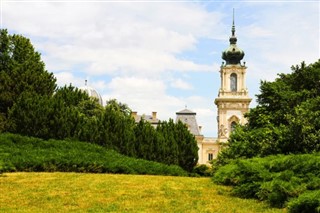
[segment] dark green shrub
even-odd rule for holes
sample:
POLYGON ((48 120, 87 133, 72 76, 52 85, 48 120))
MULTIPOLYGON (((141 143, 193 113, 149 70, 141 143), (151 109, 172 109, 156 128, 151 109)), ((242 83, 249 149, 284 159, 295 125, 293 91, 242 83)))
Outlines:
POLYGON ((170 166, 155 162, 127 157, 116 152, 97 145, 84 142, 51 140, 47 141, 39 139, 10 134, 0 134, 0 161, 3 161, 2 171, 5 172, 16 171, 53 172, 57 171, 64 172, 79 172, 102 173, 146 174, 159 175, 165 175, 186 176, 188 173, 178 166, 170 166), (6 157, 1 153, 6 153, 6 157))
POLYGON ((229 185, 233 186, 232 193, 241 197, 251 198, 250 197, 268 201, 271 206, 280 207, 280 208, 285 207, 288 201, 301 195, 307 190, 320 190, 320 156, 318 152, 314 154, 286 155, 277 155, 264 158, 258 158, 235 160, 224 166, 218 167, 218 168, 213 177, 213 181, 220 184, 229 185))
POLYGON ((302 194, 297 198, 291 200, 288 204, 288 209, 290 213, 319 213, 320 211, 320 190, 315 190, 317 191, 307 191, 302 194))
POLYGON ((240 173, 238 169, 238 167, 234 162, 232 163, 231 163, 219 168, 214 174, 213 179, 214 182, 219 184, 228 185, 234 186, 238 184, 239 175, 240 173))
POLYGON ((306 186, 305 184, 301 184, 301 181, 297 180, 296 181, 294 177, 292 179, 285 181, 287 180, 281 180, 280 178, 276 178, 271 181, 266 182, 261 185, 259 189, 258 195, 259 199, 268 201, 272 207, 276 207, 281 208, 285 207, 285 203, 289 200, 289 198, 295 197, 306 190, 306 186))
MULTIPOLYGON (((213 180, 217 183, 234 186, 232 193, 241 197, 250 198, 257 198, 257 193, 262 183, 262 182, 266 181, 270 179, 270 175, 263 165, 262 163, 243 160, 236 160, 229 164, 220 168, 213 176, 213 180)), ((262 161, 264 160, 259 160, 262 161)))
POLYGON ((200 165, 196 165, 198 166, 194 167, 193 172, 194 173, 200 176, 207 177, 211 176, 212 174, 212 169, 208 166, 204 164, 200 165))

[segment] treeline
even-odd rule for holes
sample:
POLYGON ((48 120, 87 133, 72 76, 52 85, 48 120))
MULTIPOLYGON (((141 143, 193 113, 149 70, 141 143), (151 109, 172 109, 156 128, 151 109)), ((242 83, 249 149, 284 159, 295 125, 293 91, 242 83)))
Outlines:
POLYGON ((131 158, 120 154, 113 150, 108 150, 103 147, 97 145, 84 142, 59 140, 44 140, 36 138, 6 133, 0 134, 0 173, 5 172, 56 172, 107 173, 130 174, 168 175, 177 176, 188 176, 187 172, 178 166, 174 165, 167 165, 140 159, 131 158))
POLYGON ((100 145, 117 151, 124 155, 169 164, 178 165, 188 171, 192 170, 198 159, 196 139, 181 122, 175 124, 173 120, 161 122, 155 130, 148 122, 142 121, 137 125, 131 115, 131 110, 127 105, 119 103, 115 100, 109 100, 105 107, 100 106, 97 101, 91 98, 85 93, 70 85, 58 88, 54 76, 46 70, 39 53, 35 51, 30 41, 22 36, 18 35, 9 35, 6 30, 0 30, 0 132, 9 132, 46 139, 68 139, 84 141, 100 145))

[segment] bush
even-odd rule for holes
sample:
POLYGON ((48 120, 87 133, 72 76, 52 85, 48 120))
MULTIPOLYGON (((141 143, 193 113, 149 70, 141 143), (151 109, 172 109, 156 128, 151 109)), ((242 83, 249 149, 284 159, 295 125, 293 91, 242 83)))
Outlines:
POLYGON ((63 172, 79 172, 102 173, 144 174, 159 175, 163 175, 186 176, 188 173, 178 166, 171 166, 155 162, 132 158, 120 154, 116 152, 97 145, 84 142, 71 141, 51 140, 46 141, 41 139, 22 136, 11 134, 0 134, 0 162, 3 161, 2 171, 5 172, 17 171, 38 172, 54 172, 58 171, 63 172), (5 158, 3 153, 7 153, 5 158))
POLYGON ((207 177, 211 176, 212 174, 212 169, 208 166, 204 164, 200 165, 196 165, 198 166, 194 167, 193 172, 194 173, 200 176, 207 177))
POLYGON ((233 160, 228 164, 218 168, 213 177, 213 181, 219 184, 229 185, 233 186, 232 193, 240 197, 251 198, 255 198, 268 201, 271 206, 282 208, 286 206, 288 201, 301 195, 308 190, 320 190, 320 153, 314 153, 316 154, 282 155, 271 156, 264 158, 258 158, 233 160))
POLYGON ((300 197, 291 200, 288 204, 288 209, 290 213, 319 213, 320 211, 320 190, 315 190, 317 191, 307 191, 299 196, 300 197))
POLYGON ((257 198, 257 193, 261 184, 266 181, 270 179, 270 175, 266 169, 263 165, 259 163, 242 160, 236 160, 231 163, 219 169, 214 175, 213 180, 217 183, 234 186, 233 190, 233 194, 241 197, 248 198, 257 198))
POLYGON ((306 185, 301 183, 300 179, 295 178, 293 177, 292 179, 287 181, 276 178, 271 181, 266 182, 261 185, 257 194, 259 199, 263 200, 267 200, 273 208, 274 207, 283 208, 288 200, 292 197, 295 197, 306 190, 306 185))

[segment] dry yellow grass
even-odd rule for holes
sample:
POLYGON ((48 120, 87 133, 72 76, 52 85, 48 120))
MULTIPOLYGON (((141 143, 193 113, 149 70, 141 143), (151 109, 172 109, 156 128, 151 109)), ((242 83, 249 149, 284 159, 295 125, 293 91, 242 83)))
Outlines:
POLYGON ((128 175, 96 174, 62 173, 6 173, 0 177, 0 212, 113 212, 211 212, 221 213, 278 212, 285 212, 285 210, 273 209, 268 208, 266 204, 253 200, 241 199, 229 196, 229 188, 221 186, 214 185, 209 178, 199 178, 156 176, 128 175))

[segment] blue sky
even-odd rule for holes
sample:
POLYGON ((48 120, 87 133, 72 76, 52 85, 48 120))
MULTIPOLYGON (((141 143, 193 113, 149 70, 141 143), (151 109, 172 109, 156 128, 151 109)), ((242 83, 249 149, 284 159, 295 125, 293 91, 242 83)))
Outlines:
POLYGON ((28 1, 1 0, 1 28, 7 28, 10 33, 21 34, 29 38, 40 53, 48 71, 54 73, 60 86, 70 83, 79 87, 84 86, 85 79, 88 79, 88 85, 98 90, 105 101, 112 98, 128 104, 131 109, 141 114, 149 114, 153 111, 157 111, 159 119, 165 120, 175 117, 175 113, 187 107, 197 113, 198 125, 202 125, 202 133, 207 137, 217 137, 216 108, 214 102, 220 86, 219 68, 222 62, 221 53, 228 47, 232 21, 232 10, 235 9, 235 22, 238 45, 245 53, 244 61, 248 67, 247 74, 247 85, 252 102, 251 107, 256 106, 255 95, 259 93, 260 80, 274 80, 278 73, 290 73, 290 67, 304 61, 311 64, 320 58, 319 41, 320 1, 155 1, 28 1))

